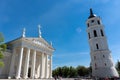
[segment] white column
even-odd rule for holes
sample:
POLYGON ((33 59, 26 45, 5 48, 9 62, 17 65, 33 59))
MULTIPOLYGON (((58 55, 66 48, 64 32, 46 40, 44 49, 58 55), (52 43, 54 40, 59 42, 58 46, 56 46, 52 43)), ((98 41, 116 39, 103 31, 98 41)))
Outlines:
POLYGON ((34 79, 35 75, 35 71, 36 59, 36 52, 35 49, 32 57, 32 61, 31 74, 31 78, 34 79))
POLYGON ((16 48, 13 48, 13 52, 11 60, 10 69, 8 78, 12 78, 14 76, 14 72, 13 74, 14 71, 14 67, 15 59, 16 52, 16 48))
POLYGON ((45 58, 45 78, 48 78, 48 55, 46 53, 45 58))
POLYGON ((49 74, 49 78, 52 78, 52 55, 50 55, 50 67, 49 71, 50 69, 49 74))
POLYGON ((29 63, 30 53, 30 49, 27 49, 26 57, 25 60, 24 69, 23 76, 25 79, 28 78, 28 73, 29 63))
POLYGON ((40 70, 40 78, 44 78, 44 53, 41 54, 41 58, 40 65, 41 63, 40 70))
POLYGON ((16 77, 17 79, 20 78, 21 70, 22 61, 23 53, 23 49, 25 48, 21 47, 20 52, 19 59, 17 67, 16 77))

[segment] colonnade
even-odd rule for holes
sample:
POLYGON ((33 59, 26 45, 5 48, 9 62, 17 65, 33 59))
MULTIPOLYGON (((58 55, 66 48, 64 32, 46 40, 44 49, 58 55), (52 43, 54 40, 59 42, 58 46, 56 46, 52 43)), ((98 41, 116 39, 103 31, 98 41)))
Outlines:
POLYGON ((15 78, 17 79, 22 78, 26 79, 29 78, 34 79, 35 77, 36 72, 35 69, 37 60, 36 58, 37 54, 40 54, 41 55, 39 60, 41 61, 38 61, 40 66, 39 73, 39 77, 40 79, 44 78, 48 79, 46 78, 52 78, 52 55, 49 55, 43 52, 40 52, 32 49, 32 51, 30 48, 26 48, 26 49, 24 48, 26 47, 20 47, 19 50, 20 50, 19 53, 15 47, 13 50, 12 58, 11 62, 9 74, 9 77, 12 77, 12 75, 14 72, 15 58, 17 56, 14 56, 18 53, 15 52, 18 52, 19 57, 18 55, 18 60, 15 72, 15 78), (31 62, 31 66, 30 77, 28 77, 28 72, 30 71, 28 71, 30 67, 30 60, 31 62), (23 57, 25 54, 24 65, 23 64, 23 57), (22 71, 22 65, 23 67, 23 74, 22 71), (23 51, 26 50, 26 51, 27 52, 23 51), (21 75, 22 73, 22 77, 21 75))

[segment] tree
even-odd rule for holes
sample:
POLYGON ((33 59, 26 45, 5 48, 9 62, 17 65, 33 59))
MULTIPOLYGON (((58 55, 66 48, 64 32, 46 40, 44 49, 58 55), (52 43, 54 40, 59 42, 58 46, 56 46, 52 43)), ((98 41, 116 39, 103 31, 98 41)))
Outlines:
POLYGON ((77 72, 79 76, 84 76, 89 75, 89 69, 83 66, 78 66, 77 68, 77 72))
POLYGON ((6 45, 4 43, 4 39, 2 33, 0 33, 0 67, 4 66, 4 64, 2 60, 4 56, 3 53, 6 49, 6 45))
POLYGON ((77 72, 76 68, 75 68, 71 66, 70 65, 69 72, 69 78, 73 78, 77 77, 77 72))
POLYGON ((64 67, 59 67, 54 70, 53 71, 53 77, 57 77, 70 78, 74 78, 80 76, 87 76, 91 74, 91 67, 85 68, 87 67, 81 66, 76 67, 78 68, 71 67, 73 66, 68 67, 66 66, 62 66, 64 67))
POLYGON ((120 61, 118 60, 116 64, 116 68, 120 76, 120 61))
POLYGON ((65 66, 63 67, 62 68, 62 75, 63 73, 62 77, 67 78, 69 77, 69 67, 65 66))

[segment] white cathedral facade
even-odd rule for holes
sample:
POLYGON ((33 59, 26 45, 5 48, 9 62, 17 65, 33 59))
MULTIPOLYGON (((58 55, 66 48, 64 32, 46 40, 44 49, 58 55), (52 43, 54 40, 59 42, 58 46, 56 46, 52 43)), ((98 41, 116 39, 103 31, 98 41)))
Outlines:
POLYGON ((93 14, 92 9, 90 9, 90 17, 89 15, 87 22, 86 20, 87 28, 88 38, 90 49, 91 53, 90 51, 91 58, 92 74, 92 76, 100 78, 109 77, 119 77, 117 70, 115 68, 112 57, 110 53, 111 53, 108 47, 106 36, 104 31, 104 27, 100 18, 100 17, 97 16, 93 14))
POLYGON ((19 78, 25 79, 29 78, 30 79, 45 79, 52 78, 52 54, 54 50, 51 44, 48 44, 48 42, 44 40, 41 36, 40 26, 39 29, 39 37, 34 37, 36 38, 30 37, 26 37, 25 34, 25 30, 24 28, 22 37, 16 39, 5 44, 7 44, 7 51, 3 54, 5 55, 4 62, 5 66, 0 70, 0 78, 8 78, 21 79, 19 78))

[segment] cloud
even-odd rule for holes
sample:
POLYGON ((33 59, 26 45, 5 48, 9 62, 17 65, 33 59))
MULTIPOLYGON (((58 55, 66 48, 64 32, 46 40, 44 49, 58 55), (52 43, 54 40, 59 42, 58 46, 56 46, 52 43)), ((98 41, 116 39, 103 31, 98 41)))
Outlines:
POLYGON ((69 57, 69 58, 71 57, 75 57, 78 56, 76 57, 84 55, 89 55, 89 52, 75 52, 71 53, 69 52, 65 52, 67 53, 58 54, 54 54, 53 57, 58 58, 69 57))
POLYGON ((82 31, 80 27, 79 26, 76 30, 77 33, 80 33, 82 31))
POLYGON ((111 0, 99 0, 103 3, 107 3, 111 0))

